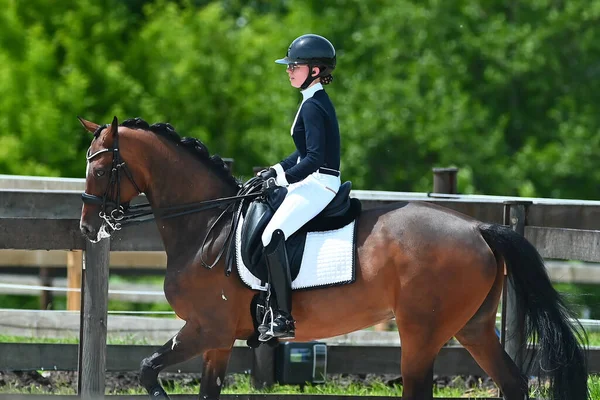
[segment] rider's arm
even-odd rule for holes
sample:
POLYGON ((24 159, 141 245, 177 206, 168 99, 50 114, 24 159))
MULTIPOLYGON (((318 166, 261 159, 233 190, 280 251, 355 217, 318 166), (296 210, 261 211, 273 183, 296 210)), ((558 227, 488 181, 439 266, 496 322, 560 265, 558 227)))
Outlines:
POLYGON ((271 166, 276 172, 276 178, 278 186, 288 186, 289 184, 285 176, 285 171, 289 169, 298 162, 300 155, 299 151, 295 150, 292 154, 283 160, 279 163, 271 166))
POLYGON ((287 171, 289 169, 293 166, 297 164, 300 154, 298 150, 295 150, 292 154, 283 160, 279 163, 283 169, 283 171, 287 171))
MULTIPOLYGON (((301 181, 319 169, 325 162, 326 133, 325 124, 325 115, 323 111, 316 102, 309 100, 303 104, 300 117, 303 119, 305 129, 306 151, 306 156, 298 163, 288 169, 284 169, 285 173, 285 179, 287 183, 293 183, 301 181)), ((278 170, 278 181, 280 181, 279 174, 278 170)))

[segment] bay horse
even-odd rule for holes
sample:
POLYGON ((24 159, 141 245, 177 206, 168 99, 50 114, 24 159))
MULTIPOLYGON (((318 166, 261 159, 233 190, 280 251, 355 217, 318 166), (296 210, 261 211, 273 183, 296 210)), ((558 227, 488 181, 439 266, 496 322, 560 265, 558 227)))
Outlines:
MULTIPOLYGON (((585 335, 571 319, 573 315, 551 284, 541 256, 525 238, 505 226, 484 223, 457 212, 424 202, 399 202, 392 205, 362 211, 356 222, 356 275, 354 283, 329 288, 293 292, 296 341, 311 341, 356 331, 395 317, 402 348, 400 364, 403 381, 403 399, 433 399, 433 360, 446 342, 454 336, 467 349, 481 367, 494 380, 507 400, 528 399, 528 373, 548 379, 551 397, 557 400, 578 400, 588 398, 585 344, 585 335), (495 331, 496 314, 503 285, 505 267, 516 291, 519 337, 536 340, 539 347, 530 371, 521 371, 502 348, 495 331)), ((174 337, 141 362, 140 381, 152 399, 168 399, 158 380, 159 371, 200 355, 204 361, 199 394, 202 399, 217 399, 220 394, 233 344, 236 339, 248 339, 255 331, 249 307, 256 292, 244 286, 235 271, 226 277, 224 261, 218 256, 231 236, 218 222, 232 217, 216 207, 206 207, 204 211, 174 218, 163 218, 160 210, 179 205, 203 203, 234 196, 240 189, 240 182, 234 178, 218 156, 210 156, 205 145, 197 139, 181 138, 169 124, 149 124, 139 118, 124 121, 120 126, 115 116, 111 124, 101 125, 79 118, 85 129, 94 135, 87 155, 88 165, 80 224, 81 232, 93 242, 109 235, 128 211, 128 202, 143 192, 152 208, 168 259, 164 283, 164 293, 172 309, 186 323, 174 337), (209 259, 218 261, 213 268, 207 268, 209 259), (213 239, 208 243, 202 239, 212 232, 213 239)))

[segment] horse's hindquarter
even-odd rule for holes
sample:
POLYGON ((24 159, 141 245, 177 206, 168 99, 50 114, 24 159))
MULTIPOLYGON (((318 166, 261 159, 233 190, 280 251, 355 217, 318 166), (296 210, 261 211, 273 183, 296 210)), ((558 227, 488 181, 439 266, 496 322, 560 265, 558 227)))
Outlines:
POLYGON ((476 221, 436 206, 422 203, 399 203, 394 206, 363 211, 358 221, 357 236, 357 274, 355 283, 338 287, 298 292, 294 296, 294 316, 297 321, 297 340, 306 340, 343 334, 369 326, 392 317, 413 322, 439 319, 443 313, 452 313, 457 321, 468 320, 482 303, 494 282, 497 270, 494 256, 478 231, 476 221))

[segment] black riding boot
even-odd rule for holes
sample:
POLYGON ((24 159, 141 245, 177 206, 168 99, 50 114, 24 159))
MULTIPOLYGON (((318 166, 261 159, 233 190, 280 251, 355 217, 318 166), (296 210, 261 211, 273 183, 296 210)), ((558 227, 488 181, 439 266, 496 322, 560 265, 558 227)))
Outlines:
POLYGON ((292 296, 290 267, 285 245, 285 238, 283 232, 279 229, 274 232, 270 243, 265 247, 264 251, 267 267, 269 272, 271 296, 275 300, 273 303, 273 323, 269 320, 263 322, 258 329, 261 334, 258 340, 266 341, 273 337, 281 339, 293 339, 295 336, 295 328, 293 318, 291 314, 292 309, 291 294, 292 296))

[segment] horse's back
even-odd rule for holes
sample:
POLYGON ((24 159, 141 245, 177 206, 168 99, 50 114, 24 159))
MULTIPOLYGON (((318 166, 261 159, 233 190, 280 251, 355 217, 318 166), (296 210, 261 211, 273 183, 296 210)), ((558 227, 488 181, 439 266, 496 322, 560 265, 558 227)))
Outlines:
MULTIPOLYGON (((442 269, 447 270, 459 263, 474 265, 484 264, 486 269, 495 268, 496 263, 493 253, 481 235, 479 229, 481 222, 461 213, 429 203, 421 202, 398 202, 381 207, 365 210, 361 215, 358 228, 358 255, 359 261, 374 257, 389 257, 388 262, 376 263, 381 267, 392 264, 399 268, 426 268, 430 270, 442 269)), ((370 268, 364 265, 363 270, 370 268)))
POLYGON ((411 235, 425 235, 432 238, 445 237, 452 237, 465 239, 474 234, 480 237, 478 228, 481 222, 465 214, 434 204, 423 202, 398 202, 362 211, 358 229, 368 233, 373 230, 383 229, 388 235, 393 234, 402 236, 411 235))

